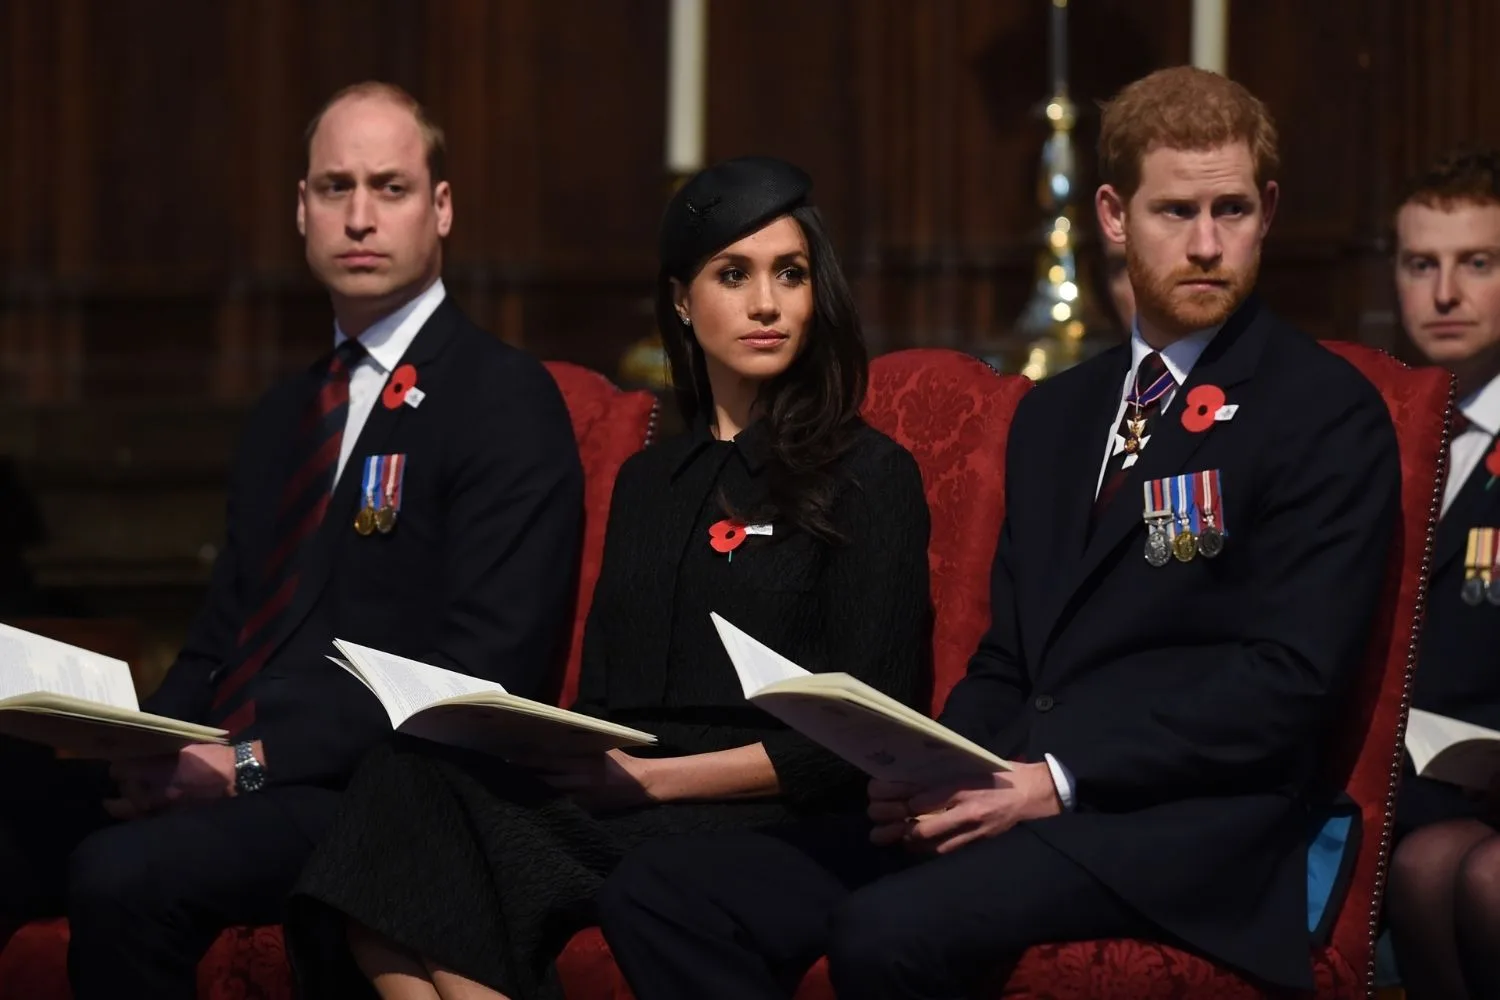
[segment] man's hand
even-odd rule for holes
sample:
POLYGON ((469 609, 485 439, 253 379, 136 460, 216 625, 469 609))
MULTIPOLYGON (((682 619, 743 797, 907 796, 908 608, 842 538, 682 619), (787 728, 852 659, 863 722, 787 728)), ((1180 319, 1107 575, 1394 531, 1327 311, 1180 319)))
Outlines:
POLYGON ((870 840, 879 845, 904 844, 909 850, 927 853, 947 854, 977 839, 992 837, 1007 831, 1020 822, 1050 817, 1062 811, 1049 767, 1044 763, 1019 764, 1014 770, 955 784, 927 788, 875 780, 870 782, 868 815, 875 823, 870 840))
MULTIPOLYGON (((186 747, 176 754, 118 762, 111 767, 111 774, 119 783, 122 797, 105 801, 104 808, 115 818, 125 820, 139 818, 180 803, 210 801, 235 795, 235 753, 231 746, 203 744, 186 747)), ((254 752, 261 758, 258 741, 254 752)))
POLYGON ((600 755, 574 758, 556 758, 535 764, 538 776, 560 790, 565 792, 591 811, 608 811, 649 804, 657 800, 651 793, 650 781, 655 761, 633 757, 617 749, 600 755))

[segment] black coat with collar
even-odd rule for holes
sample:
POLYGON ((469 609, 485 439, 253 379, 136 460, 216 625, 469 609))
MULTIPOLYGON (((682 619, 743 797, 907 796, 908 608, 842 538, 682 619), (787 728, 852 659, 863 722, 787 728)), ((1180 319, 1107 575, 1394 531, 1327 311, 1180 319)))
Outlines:
POLYGON ((1500 730, 1500 669, 1495 665, 1500 647, 1500 607, 1485 601, 1474 607, 1463 602, 1460 595, 1465 576, 1465 555, 1470 529, 1482 527, 1500 528, 1500 481, 1491 486, 1492 476, 1481 459, 1440 521, 1436 537, 1432 572, 1429 583, 1419 662, 1414 681, 1413 706, 1500 730))
POLYGON ((1366 651, 1399 504, 1399 463, 1394 430, 1381 396, 1353 367, 1275 317, 1252 297, 1210 343, 1163 416, 1140 460, 1089 536, 1088 522, 1103 450, 1132 354, 1126 344, 1040 385, 1022 401, 1014 421, 1007 457, 1007 511, 992 576, 992 626, 942 714, 945 723, 1003 754, 1034 760, 1052 752, 1076 778, 1076 809, 1032 828, 1174 938, 1270 983, 1310 987, 1305 852, 1310 811, 1326 799, 1320 750, 1350 705, 1349 690, 1366 651), (1211 468, 1221 470, 1228 540, 1219 558, 1153 568, 1143 558, 1142 482, 1211 468), (1238 412, 1204 432, 1192 433, 1180 421, 1188 394, 1198 385, 1218 385, 1238 412))
MULTIPOLYGON (((1500 648, 1500 608, 1483 599, 1477 606, 1465 603, 1460 596, 1466 573, 1466 548, 1471 528, 1500 527, 1500 483, 1491 485, 1492 476, 1481 458, 1438 524, 1418 663, 1413 682, 1412 707, 1500 730, 1500 670, 1496 666, 1496 650, 1500 648)), ((1399 794, 1395 833, 1398 841, 1416 828, 1444 820, 1470 818, 1493 821, 1493 808, 1456 786, 1419 777, 1408 754, 1399 794)))
POLYGON ((615 485, 602 566, 588 618, 576 709, 656 732, 665 754, 689 754, 762 743, 778 775, 783 801, 795 812, 864 808, 865 775, 745 700, 742 685, 709 617, 718 615, 810 671, 844 671, 908 704, 924 708, 930 701, 931 613, 927 556, 930 520, 919 468, 909 452, 878 431, 862 423, 832 471, 835 485, 828 517, 843 542, 827 542, 795 527, 787 517, 771 518, 772 535, 747 535, 731 557, 712 550, 709 529, 726 515, 722 500, 749 517, 767 496, 766 428, 758 421, 729 444, 714 441, 704 425, 647 449, 625 462, 615 485))
POLYGON ((345 782, 365 750, 391 730, 381 704, 356 680, 326 658, 336 637, 498 681, 517 694, 540 696, 559 665, 570 616, 582 517, 582 472, 568 413, 555 382, 540 363, 475 326, 447 298, 420 329, 401 361, 416 367, 421 404, 388 406, 378 397, 338 480, 321 526, 303 548, 301 578, 272 655, 258 672, 218 708, 211 707, 217 681, 228 675, 244 656, 236 637, 262 596, 256 586, 266 555, 274 546, 276 504, 289 473, 297 427, 321 381, 321 365, 270 390, 248 417, 229 482, 226 541, 214 569, 206 602, 165 681, 143 706, 148 711, 213 724, 253 697, 256 720, 243 738, 264 740, 268 785, 337 788, 345 782), (404 500, 393 532, 360 536, 351 526, 361 503, 361 472, 367 455, 405 454, 404 500))

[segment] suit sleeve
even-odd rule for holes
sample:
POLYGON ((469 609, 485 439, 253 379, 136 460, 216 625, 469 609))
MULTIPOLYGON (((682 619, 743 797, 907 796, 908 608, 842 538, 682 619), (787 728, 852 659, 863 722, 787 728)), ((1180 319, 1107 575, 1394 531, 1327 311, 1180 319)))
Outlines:
MULTIPOLYGON (((990 589, 991 623, 970 661, 965 675, 949 694, 939 719, 942 724, 974 742, 987 747, 993 738, 1005 730, 1020 711, 1029 692, 1029 677, 1022 658, 1017 597, 1010 561, 1012 541, 1011 524, 1008 515, 1002 522, 991 572, 990 589)), ((1013 430, 1007 451, 1006 488, 1020 475, 1017 443, 1018 437, 1013 430)), ((1021 421, 1024 409, 1017 412, 1016 423, 1021 421)))
POLYGON ((455 465, 450 490, 442 576, 447 606, 430 662, 498 682, 512 693, 531 698, 545 697, 566 641, 581 545, 583 474, 570 419, 559 390, 544 368, 528 357, 518 356, 508 383, 486 387, 485 403, 468 423, 466 449, 455 465))
MULTIPOLYGON (((835 521, 847 542, 832 549, 821 583, 828 612, 826 646, 830 653, 829 669, 842 670, 906 704, 922 709, 931 689, 931 610, 928 561, 929 515, 918 467, 907 451, 894 448, 841 497, 835 521)), ((789 805, 811 805, 850 788, 863 788, 864 773, 793 730, 776 730, 762 740, 789 805)))
MULTIPOLYGON (((563 648, 578 562, 582 512, 582 472, 569 418, 557 387, 541 365, 520 354, 507 368, 488 372, 466 395, 474 405, 461 413, 450 433, 451 449, 444 457, 445 516, 439 580, 444 592, 443 608, 428 651, 417 657, 438 666, 499 682, 510 692, 527 697, 544 697, 563 648)), ((343 689, 361 700, 358 704, 317 705, 315 717, 299 711, 264 712, 256 726, 265 746, 268 784, 338 784, 354 770, 365 750, 390 730, 382 712, 355 685, 337 677, 343 689)))
POLYGON ((1052 750, 1074 775, 1080 809, 1127 809, 1184 797, 1285 788, 1289 775, 1308 773, 1365 657, 1399 511, 1400 475, 1398 446, 1386 407, 1373 390, 1353 396, 1348 406, 1324 406, 1322 415, 1296 414, 1274 447, 1258 515, 1233 541, 1250 566, 1242 641, 1203 647, 1197 683, 1169 692, 1145 712, 1122 713, 1088 733, 1069 732, 1052 750))
POLYGON ((1029 691, 1029 680, 1021 658, 1014 587, 1009 563, 1010 523, 1008 517, 1002 524, 991 574, 991 624, 971 659, 965 675, 950 693, 939 719, 944 726, 981 745, 987 745, 1010 724, 1021 709, 1029 691))

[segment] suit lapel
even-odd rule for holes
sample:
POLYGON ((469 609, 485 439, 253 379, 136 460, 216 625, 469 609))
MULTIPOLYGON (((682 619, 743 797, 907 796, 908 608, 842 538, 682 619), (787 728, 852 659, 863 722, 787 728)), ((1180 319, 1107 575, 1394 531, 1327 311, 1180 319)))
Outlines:
MULTIPOLYGON (((403 422, 414 418, 415 408, 405 405, 388 407, 377 397, 335 486, 329 505, 320 525, 301 556, 300 576, 289 612, 284 618, 275 639, 272 654, 300 625, 321 595, 340 542, 353 532, 353 520, 361 501, 363 460, 361 456, 386 453, 386 444, 403 422)), ((417 385, 422 386, 430 364, 436 360, 447 345, 461 316, 450 298, 446 298, 423 326, 401 359, 401 364, 412 364, 417 370, 417 385)))
POLYGON ((1097 491, 1106 433, 1110 433, 1118 408, 1125 377, 1130 366, 1131 352, 1128 343, 1109 351, 1113 358, 1096 366, 1092 377, 1078 385, 1076 402, 1068 405, 1066 410, 1077 417, 1064 425, 1057 446, 1059 455, 1080 456, 1078 461, 1059 464, 1051 508, 1060 513, 1053 519, 1053 534, 1048 544, 1049 560, 1057 567, 1049 599, 1054 614, 1070 593, 1071 571, 1083 555, 1091 511, 1097 491))
POLYGON ((1466 548, 1469 529, 1476 526, 1493 526, 1500 511, 1500 483, 1487 489, 1491 476, 1481 459, 1469 476, 1451 505, 1439 522, 1435 542, 1433 571, 1434 575, 1454 559, 1461 556, 1466 548))
MULTIPOLYGON (((1127 472, 1123 485, 1098 516, 1092 535, 1088 534, 1088 520, 1103 450, 1097 446, 1066 452, 1090 479, 1083 501, 1063 524, 1078 542, 1088 539, 1079 558, 1065 563, 1046 632, 1049 638, 1067 605, 1105 560, 1142 523, 1141 494, 1142 483, 1183 473, 1194 455, 1215 432, 1217 424, 1202 432, 1190 431, 1180 422, 1188 396, 1197 385, 1214 385, 1224 390, 1230 403, 1236 401, 1231 389, 1249 379, 1254 374, 1265 338, 1265 321, 1256 321, 1260 314, 1259 300, 1252 296, 1226 323, 1194 365, 1185 384, 1177 388, 1167 409, 1158 418, 1148 443, 1137 462, 1127 472)), ((1108 398, 1111 414, 1119 407, 1119 384, 1108 398)))

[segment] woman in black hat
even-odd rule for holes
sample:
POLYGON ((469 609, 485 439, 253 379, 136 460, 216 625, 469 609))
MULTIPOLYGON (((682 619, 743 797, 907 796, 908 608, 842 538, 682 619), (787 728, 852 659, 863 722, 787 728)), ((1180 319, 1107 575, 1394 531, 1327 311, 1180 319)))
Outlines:
POLYGON ((853 301, 801 170, 780 160, 745 157, 696 174, 670 201, 661 230, 657 315, 688 433, 635 455, 622 469, 615 487, 601 572, 587 624, 579 696, 574 709, 651 732, 660 742, 646 751, 614 752, 591 759, 513 762, 400 737, 370 755, 351 783, 340 816, 310 864, 289 906, 287 937, 300 986, 308 997, 369 995, 366 980, 382 998, 535 997, 558 994, 552 961, 574 932, 591 922, 593 894, 626 851, 648 839, 675 833, 770 826, 795 819, 862 814, 866 781, 859 772, 749 704, 709 616, 714 612, 810 670, 844 670, 914 706, 925 707, 929 681, 928 514, 916 463, 904 449, 860 421, 868 359, 853 301))

